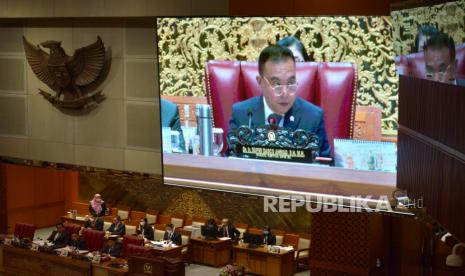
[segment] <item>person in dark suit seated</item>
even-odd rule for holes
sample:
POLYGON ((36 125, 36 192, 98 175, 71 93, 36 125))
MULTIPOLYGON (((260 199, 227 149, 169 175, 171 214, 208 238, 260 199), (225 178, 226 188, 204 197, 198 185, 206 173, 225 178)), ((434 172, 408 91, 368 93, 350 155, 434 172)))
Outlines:
POLYGON ((228 134, 228 138, 239 126, 249 126, 253 128, 269 124, 269 119, 273 116, 277 126, 294 130, 301 129, 316 134, 319 138, 319 156, 324 157, 331 157, 331 150, 327 138, 324 122, 324 114, 322 109, 301 98, 297 97, 296 93, 298 84, 296 78, 296 69, 294 55, 288 48, 275 45, 266 47, 260 54, 259 59, 259 74, 256 79, 262 91, 262 95, 237 103, 233 105, 228 134))
POLYGON ((76 248, 79 250, 85 250, 87 249, 85 243, 85 241, 81 239, 79 235, 77 233, 73 233, 69 242, 69 246, 76 248))
POLYGON ((181 234, 175 231, 174 232, 174 227, 172 223, 166 225, 166 230, 164 234, 163 240, 168 241, 170 241, 177 245, 181 245, 182 243, 182 239, 181 234))
POLYGON ((109 255, 112 257, 120 257, 121 251, 121 243, 120 243, 116 241, 116 237, 111 237, 107 240, 106 244, 102 250, 101 253, 105 255, 109 255))
POLYGON ((115 216, 113 219, 113 224, 112 222, 111 226, 106 230, 112 234, 110 235, 115 235, 124 236, 126 232, 125 225, 121 220, 120 216, 115 216))
POLYGON ((185 142, 181 126, 181 120, 180 120, 178 107, 176 104, 172 103, 169 101, 164 99, 160 99, 161 105, 161 113, 162 127, 170 127, 172 131, 173 130, 179 132, 179 143, 182 150, 185 151, 185 142))
POLYGON ((430 37, 426 42, 423 48, 424 49, 425 71, 425 77, 430 80, 458 85, 465 86, 465 80, 461 79, 456 79, 456 68, 457 64, 454 39, 447 34, 439 32, 430 37))
POLYGON ((62 248, 67 246, 69 238, 69 234, 68 233, 65 229, 63 224, 59 222, 56 226, 56 230, 52 232, 52 234, 48 237, 48 241, 54 244, 53 248, 57 249, 58 248, 62 248))
POLYGON ((84 223, 84 228, 89 228, 94 230, 103 231, 104 223, 103 219, 101 217, 97 217, 91 214, 90 214, 86 220, 85 225, 84 223))
POLYGON ((107 210, 105 202, 102 199, 100 194, 95 194, 93 198, 89 203, 89 213, 97 217, 105 216, 107 210))
POLYGON ((278 42, 275 44, 280 46, 289 48, 293 54, 296 62, 305 62, 312 61, 312 60, 305 49, 305 47, 301 41, 295 37, 293 36, 286 36, 278 41, 278 42))
POLYGON ((269 226, 265 226, 263 230, 263 244, 268 245, 275 245, 276 243, 276 239, 275 235, 272 234, 271 229, 269 226))
POLYGON ((218 236, 221 237, 229 237, 232 239, 231 240, 235 241, 239 239, 240 233, 232 224, 230 224, 228 219, 223 217, 222 222, 218 229, 218 236))
POLYGON ((147 219, 148 218, 143 218, 142 220, 141 218, 139 225, 137 226, 136 233, 142 237, 148 240, 153 240, 154 238, 154 232, 152 226, 148 224, 147 219))

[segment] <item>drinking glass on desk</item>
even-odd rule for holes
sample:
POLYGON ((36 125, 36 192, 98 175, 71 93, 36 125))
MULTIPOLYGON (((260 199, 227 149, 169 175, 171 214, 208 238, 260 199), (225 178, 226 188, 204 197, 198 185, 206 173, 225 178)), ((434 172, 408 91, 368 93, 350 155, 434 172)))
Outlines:
POLYGON ((180 132, 178 131, 171 130, 171 138, 172 152, 177 153, 183 152, 183 151, 180 144, 180 132))
POLYGON ((223 129, 221 128, 213 128, 213 152, 214 156, 221 156, 221 152, 223 148, 223 129))

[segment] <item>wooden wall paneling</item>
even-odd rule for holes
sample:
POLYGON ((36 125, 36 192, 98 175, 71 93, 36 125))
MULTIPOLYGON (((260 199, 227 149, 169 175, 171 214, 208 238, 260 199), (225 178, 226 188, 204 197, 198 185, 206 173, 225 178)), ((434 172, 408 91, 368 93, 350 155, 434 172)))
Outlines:
POLYGON ((2 178, 6 188, 7 206, 6 205, 8 231, 12 233, 16 222, 34 223, 37 227, 44 227, 51 226, 60 221, 60 217, 66 212, 66 202, 70 203, 77 196, 78 174, 74 172, 69 172, 48 168, 31 167, 11 164, 4 164, 2 167, 2 178))
POLYGON ((398 163, 397 186, 407 191, 408 196, 412 199, 422 199, 426 212, 461 241, 465 241, 465 222, 462 217, 465 210, 465 202, 463 198, 465 191, 465 139, 465 128, 463 122, 465 115, 465 87, 458 86, 400 75, 399 89, 399 118, 398 163))
POLYGON ((0 234, 4 234, 7 233, 8 224, 7 217, 7 207, 6 186, 6 169, 4 164, 0 164, 0 234))

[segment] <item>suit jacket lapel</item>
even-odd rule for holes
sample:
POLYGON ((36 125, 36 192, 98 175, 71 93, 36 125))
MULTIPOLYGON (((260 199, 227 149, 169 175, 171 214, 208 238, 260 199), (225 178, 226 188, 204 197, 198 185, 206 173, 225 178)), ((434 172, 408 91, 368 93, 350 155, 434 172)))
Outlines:
MULTIPOLYGON (((263 100, 263 96, 262 96, 255 98, 258 100, 257 101, 254 105, 252 117, 252 128, 258 127, 259 126, 263 126, 265 123, 264 105, 263 100)), ((248 117, 246 113, 247 119, 247 127, 248 125, 248 117)))
POLYGON ((289 111, 285 114, 284 122, 284 126, 285 128, 289 128, 293 130, 297 129, 300 123, 301 118, 301 114, 300 110, 301 106, 299 99, 297 97, 293 105, 289 111))

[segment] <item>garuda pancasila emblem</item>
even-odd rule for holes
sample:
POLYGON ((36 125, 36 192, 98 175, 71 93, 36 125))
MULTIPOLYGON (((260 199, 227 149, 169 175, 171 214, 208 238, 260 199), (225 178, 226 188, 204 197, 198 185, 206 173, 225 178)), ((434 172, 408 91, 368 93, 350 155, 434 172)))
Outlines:
POLYGON ((96 42, 88 46, 77 49, 72 57, 67 55, 61 45, 61 41, 55 41, 51 40, 43 42, 36 46, 27 41, 23 36, 23 42, 27 60, 36 76, 53 90, 56 94, 51 94, 39 88, 39 93, 52 104, 63 111, 89 110, 105 99, 101 89, 96 91, 100 86, 108 75, 111 64, 111 50, 109 46, 107 51, 100 37, 98 37, 96 42), (48 55, 41 47, 50 49, 48 55))

